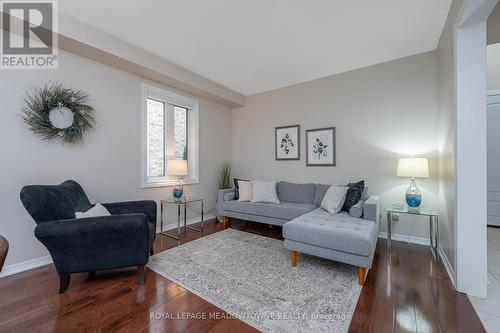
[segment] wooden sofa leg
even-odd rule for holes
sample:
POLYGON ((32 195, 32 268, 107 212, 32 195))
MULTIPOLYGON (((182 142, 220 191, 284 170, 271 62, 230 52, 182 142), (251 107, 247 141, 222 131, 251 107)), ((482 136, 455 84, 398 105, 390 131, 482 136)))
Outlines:
POLYGON ((145 283, 145 266, 139 265, 141 266, 137 266, 137 277, 140 285, 144 285, 145 283))
POLYGON ((64 274, 59 274, 60 284, 59 294, 60 294, 64 293, 67 289, 69 285, 70 281, 70 274, 68 273, 64 274))
POLYGON ((229 218, 226 216, 224 216, 223 219, 224 227, 230 226, 229 225, 229 218))
POLYGON ((296 266, 297 256, 297 251, 292 250, 291 253, 292 267, 295 267, 296 266))
POLYGON ((365 282, 366 272, 365 267, 359 267, 358 270, 358 281, 360 286, 363 286, 365 282))

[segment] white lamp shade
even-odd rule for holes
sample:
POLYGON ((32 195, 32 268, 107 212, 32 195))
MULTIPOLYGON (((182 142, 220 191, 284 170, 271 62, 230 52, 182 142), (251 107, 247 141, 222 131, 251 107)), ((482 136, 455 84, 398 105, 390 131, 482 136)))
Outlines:
POLYGON ((169 176, 187 176, 188 174, 188 165, 187 160, 168 160, 167 165, 167 172, 169 176))
POLYGON ((428 178, 429 174, 428 159, 426 158, 417 158, 411 157, 413 158, 399 158, 397 172, 397 176, 402 177, 413 177, 428 178))

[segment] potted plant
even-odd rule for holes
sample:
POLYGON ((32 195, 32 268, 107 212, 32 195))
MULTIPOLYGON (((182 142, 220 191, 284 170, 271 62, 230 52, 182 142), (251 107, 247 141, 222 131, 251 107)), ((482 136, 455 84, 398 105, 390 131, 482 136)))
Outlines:
MULTIPOLYGON (((231 180, 231 163, 228 161, 222 161, 219 166, 218 184, 219 190, 228 189, 232 187, 231 180)), ((219 214, 218 209, 217 210, 218 206, 216 203, 216 207, 215 211, 217 218, 220 222, 222 222, 222 218, 219 214)), ((216 202, 217 204, 217 200, 216 198, 216 202)))

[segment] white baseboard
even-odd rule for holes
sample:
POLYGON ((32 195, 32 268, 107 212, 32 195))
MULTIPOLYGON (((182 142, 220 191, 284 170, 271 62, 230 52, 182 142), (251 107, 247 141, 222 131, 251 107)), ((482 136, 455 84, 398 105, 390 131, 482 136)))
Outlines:
POLYGON ((440 247, 438 247, 438 252, 442 262, 453 285, 456 290, 456 284, 455 279, 453 266, 451 265, 447 256, 443 249, 440 247))
MULTIPOLYGON (((429 246, 430 244, 429 239, 427 238, 418 237, 405 235, 397 234, 392 234, 391 236, 391 240, 404 242, 408 242, 413 244, 429 246)), ((385 232, 379 232, 378 238, 387 239, 387 233, 385 232)))
MULTIPOLYGON (((177 228, 177 223, 168 223, 170 224, 165 224, 164 223, 162 232, 163 231, 171 230, 177 228)), ((187 220, 186 224, 189 225, 199 223, 201 222, 201 217, 196 217, 198 218, 194 218, 187 220)), ((208 221, 216 218, 216 216, 213 212, 208 214, 204 216, 204 221, 206 222, 208 221)), ((160 223, 157 223, 157 232, 160 232, 161 227, 160 223)), ((182 227, 184 223, 183 219, 181 219, 181 227, 182 227)))
MULTIPOLYGON (((431 246, 428 238, 417 237, 397 234, 392 234, 390 239, 397 241, 407 242, 420 245, 431 246)), ((441 247, 438 247, 438 254, 440 258, 455 289, 456 288, 454 275, 454 271, 453 267, 450 263, 444 251, 441 247)), ((378 237, 380 238, 387 239, 387 232, 380 232, 378 237)))
POLYGON ((0 273, 0 278, 6 277, 12 275, 43 266, 52 263, 52 259, 49 255, 44 257, 42 257, 28 260, 14 264, 10 265, 4 267, 0 273))

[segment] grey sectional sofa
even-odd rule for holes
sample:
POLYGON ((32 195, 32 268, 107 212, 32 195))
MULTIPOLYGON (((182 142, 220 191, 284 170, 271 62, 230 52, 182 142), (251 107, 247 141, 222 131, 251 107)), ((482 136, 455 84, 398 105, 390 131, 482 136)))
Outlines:
POLYGON ((235 200, 234 189, 220 190, 218 196, 218 212, 224 216, 224 225, 228 224, 230 218, 234 218, 273 225, 283 226, 284 246, 291 251, 292 266, 296 265, 297 253, 304 253, 358 266, 358 273, 359 283, 363 285, 367 272, 371 267, 378 235, 378 226, 380 215, 379 200, 378 196, 365 196, 350 212, 342 212, 333 215, 320 208, 321 202, 330 185, 316 184, 297 184, 286 182, 279 182, 276 186, 280 204, 242 202, 235 200))

